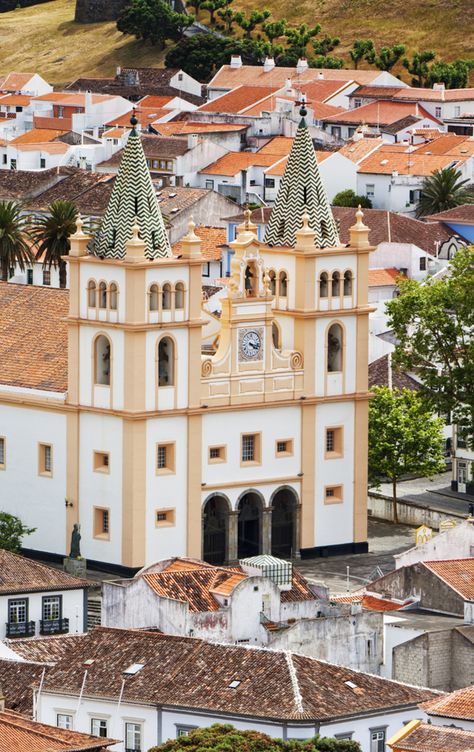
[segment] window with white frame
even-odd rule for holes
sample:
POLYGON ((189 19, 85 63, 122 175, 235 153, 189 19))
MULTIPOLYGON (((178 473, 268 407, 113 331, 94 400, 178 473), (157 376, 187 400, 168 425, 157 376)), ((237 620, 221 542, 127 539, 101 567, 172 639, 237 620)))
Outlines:
POLYGON ((91 734, 98 737, 107 738, 107 720, 103 719, 95 718, 91 718, 91 734))
POLYGON ((195 730, 198 726, 184 725, 176 725, 176 738, 184 737, 189 735, 191 731, 195 730))
POLYGON ((435 109, 435 117, 437 118, 441 118, 442 114, 442 110, 441 106, 436 106, 435 109))
POLYGON ((61 617, 61 598, 60 594, 55 596, 47 596, 43 597, 42 604, 42 617, 43 621, 59 620, 61 617))
POLYGON ((141 752, 141 743, 142 729, 140 724, 129 722, 125 722, 125 748, 126 752, 141 752))
POLYGON ((67 729, 69 730, 72 729, 73 723, 73 719, 72 715, 62 713, 58 713, 56 717, 56 724, 58 728, 67 729))
POLYGON ((13 599, 9 601, 8 606, 8 611, 9 623, 24 623, 27 621, 28 611, 28 599, 13 599))
POLYGON ((370 729, 370 752, 385 752, 386 728, 385 726, 384 728, 370 729))
POLYGON ((461 113, 461 107, 459 106, 455 106, 454 109, 454 116, 456 117, 460 117, 461 113))
POLYGON ((366 197, 370 199, 374 198, 375 192, 375 184, 366 184, 366 197))

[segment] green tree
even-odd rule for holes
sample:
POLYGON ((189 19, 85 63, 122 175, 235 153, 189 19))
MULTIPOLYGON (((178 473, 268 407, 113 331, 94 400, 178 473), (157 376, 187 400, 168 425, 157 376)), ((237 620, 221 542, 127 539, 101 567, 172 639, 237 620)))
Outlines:
POLYGON ((287 28, 287 23, 286 19, 282 19, 278 21, 272 21, 266 22, 262 24, 262 31, 272 46, 274 44, 275 40, 285 35, 287 28))
POLYGON ((420 53, 414 53, 411 59, 405 58, 402 64, 413 77, 411 82, 413 87, 424 87, 426 84, 430 69, 429 63, 433 61, 436 56, 435 51, 427 50, 420 53))
POLYGON ((260 64, 267 53, 268 46, 258 40, 240 40, 227 37, 220 38, 210 34, 199 33, 190 37, 185 37, 173 48, 168 51, 165 60, 165 67, 180 68, 201 82, 209 81, 220 67, 228 63, 232 54, 241 55, 244 64, 255 65, 260 64))
POLYGON ((357 71, 359 63, 363 60, 366 59, 367 55, 370 55, 374 49, 374 42, 370 39, 358 39, 353 42, 353 45, 349 52, 350 57, 354 65, 354 67, 357 71))
POLYGON ((461 172, 452 167, 439 170, 436 170, 429 176, 424 179, 421 190, 421 197, 416 210, 416 216, 419 217, 438 213, 455 207, 464 204, 473 203, 474 199, 474 195, 466 190, 466 186, 470 181, 462 178, 461 172))
POLYGON ((0 512, 0 548, 15 553, 19 553, 21 549, 23 536, 32 534, 37 528, 29 528, 17 517, 5 512, 0 512))
POLYGON ((403 44, 398 44, 391 46, 385 46, 380 49, 378 54, 374 48, 366 54, 365 59, 381 71, 390 71, 405 53, 406 49, 403 44))
POLYGON ((360 752, 360 747, 357 742, 317 736, 310 740, 300 741, 296 740, 286 741, 277 738, 273 738, 261 732, 250 730, 238 730, 230 725, 215 724, 209 727, 191 731, 187 737, 168 741, 149 750, 149 752, 245 752, 360 752))
POLYGON ((318 35, 321 29, 320 23, 312 27, 304 23, 296 27, 289 27, 286 29, 285 36, 287 43, 287 47, 280 62, 281 65, 290 66, 296 66, 298 59, 306 56, 307 45, 314 37, 318 35))
POLYGON ((216 12, 226 6, 226 0, 204 0, 200 7, 208 11, 210 15, 209 22, 211 26, 214 26, 216 21, 215 16, 216 12))
POLYGON ((272 14, 269 10, 264 9, 263 11, 256 10, 252 10, 248 16, 244 11, 235 13, 234 18, 235 23, 244 31, 244 36, 248 39, 250 39, 254 30, 260 25, 264 23, 272 14))
POLYGON ((187 0, 186 6, 194 8, 196 16, 198 15, 204 1, 205 0, 187 0))
POLYGON ((69 254, 70 246, 69 238, 76 230, 77 209, 72 202, 65 200, 56 200, 49 206, 47 215, 39 217, 34 221, 31 231, 32 239, 37 249, 36 260, 43 258, 43 267, 50 269, 52 267, 59 268, 60 287, 65 289, 67 277, 66 263, 62 258, 69 254))
POLYGON ((164 0, 131 0, 117 20, 117 29, 123 33, 133 35, 138 39, 149 42, 163 50, 166 39, 177 41, 183 36, 184 30, 194 22, 194 16, 173 11, 170 5, 164 0))
POLYGON ((389 318, 388 324, 398 342, 393 358, 394 365, 410 371, 416 371, 422 381, 424 398, 439 414, 450 415, 452 422, 458 424, 465 433, 469 444, 474 445, 474 247, 460 248, 450 263, 449 274, 425 284, 409 279, 400 279, 399 284, 400 296, 388 302, 387 307, 389 318))
POLYGON ((463 60, 459 59, 449 63, 442 61, 435 62, 431 67, 426 78, 426 86, 431 87, 436 83, 444 83, 446 88, 450 89, 457 88, 464 88, 468 85, 470 72, 474 67, 474 60, 463 60))
POLYGON ((332 37, 326 34, 322 39, 313 41, 313 45, 314 51, 318 56, 326 57, 331 52, 339 45, 341 41, 339 37, 332 37))
POLYGON ((30 248, 29 241, 29 223, 27 218, 22 215, 20 205, 13 201, 0 202, 0 261, 1 277, 3 281, 8 281, 10 269, 14 269, 17 264, 22 272, 28 266, 30 266, 33 260, 33 254, 30 248))
POLYGON ((344 62, 342 59, 335 56, 328 55, 324 56, 320 54, 319 56, 313 57, 308 60, 309 67, 314 68, 341 69, 344 67, 344 62))
POLYGON ((393 522, 398 523, 397 498, 397 484, 402 476, 412 474, 429 477, 445 469, 443 454, 443 421, 435 416, 422 397, 416 392, 408 389, 400 390, 393 390, 387 387, 378 387, 374 390, 374 397, 369 403, 369 447, 368 452, 369 482, 377 487, 385 477, 392 483, 393 507, 393 522))
POLYGON ((372 203, 368 197, 356 195, 352 189, 347 189, 336 194, 332 202, 332 206, 347 207, 351 207, 356 208, 360 206, 363 208, 372 208, 372 203))
POLYGON ((223 28, 226 35, 231 35, 233 32, 233 25, 235 18, 235 14, 231 7, 233 0, 226 0, 225 5, 217 10, 217 14, 219 18, 223 23, 223 28))

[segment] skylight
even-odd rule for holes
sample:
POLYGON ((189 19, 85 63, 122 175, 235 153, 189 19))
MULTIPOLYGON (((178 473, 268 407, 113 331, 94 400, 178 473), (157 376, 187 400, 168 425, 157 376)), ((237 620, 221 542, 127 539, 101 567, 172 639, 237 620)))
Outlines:
POLYGON ((239 680, 233 680, 228 686, 229 688, 233 688, 233 689, 238 687, 241 683, 241 681, 239 680))
POLYGON ((352 689, 355 689, 359 686, 351 681, 344 681, 345 685, 352 689))
POLYGON ((86 659, 83 664, 83 665, 87 666, 91 666, 94 662, 94 659, 86 659))
POLYGON ((137 663, 135 663, 131 665, 122 673, 125 675, 134 675, 138 673, 144 666, 146 664, 137 663))

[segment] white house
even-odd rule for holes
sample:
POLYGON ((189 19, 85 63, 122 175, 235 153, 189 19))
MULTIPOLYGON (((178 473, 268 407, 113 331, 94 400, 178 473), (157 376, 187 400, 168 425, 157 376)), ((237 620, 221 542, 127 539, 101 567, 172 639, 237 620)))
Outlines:
POLYGON ((49 93, 53 91, 53 87, 47 82, 37 73, 25 73, 11 72, 5 76, 0 77, 0 93, 13 94, 22 94, 32 96, 38 96, 49 93))
POLYGON ((100 724, 103 734, 125 740, 113 748, 119 752, 126 750, 144 751, 167 740, 184 736, 192 729, 218 723, 232 723, 237 729, 254 729, 282 739, 308 739, 318 734, 356 740, 364 752, 375 752, 384 747, 385 739, 397 731, 403 723, 426 715, 419 708, 419 703, 437 697, 433 691, 402 684, 286 651, 211 643, 199 639, 164 635, 157 632, 96 628, 74 646, 47 671, 41 687, 36 683, 35 704, 38 720, 87 733, 100 724))
POLYGON ((422 704, 422 709, 428 716, 430 723, 437 726, 446 726, 458 728, 470 731, 474 731, 474 686, 463 688, 422 704))
POLYGON ((457 558, 455 559, 470 558, 474 555, 474 519, 470 518, 449 529, 438 532, 433 531, 433 537, 430 539, 394 556, 396 569, 412 564, 419 561, 457 558))
POLYGON ((2 549, 0 553, 0 638, 31 637, 37 635, 49 635, 69 633, 81 633, 86 630, 88 581, 76 578, 60 570, 54 569, 2 549))

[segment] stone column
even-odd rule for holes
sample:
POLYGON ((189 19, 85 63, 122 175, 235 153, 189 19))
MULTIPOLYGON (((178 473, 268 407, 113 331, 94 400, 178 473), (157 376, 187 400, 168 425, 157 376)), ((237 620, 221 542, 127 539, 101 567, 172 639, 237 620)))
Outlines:
POLYGON ((238 518, 239 514, 238 511, 228 512, 227 522, 226 539, 226 563, 235 563, 238 559, 238 518))
POLYGON ((272 546, 272 515, 273 507, 267 507, 263 509, 262 520, 262 554, 271 554, 272 546))

